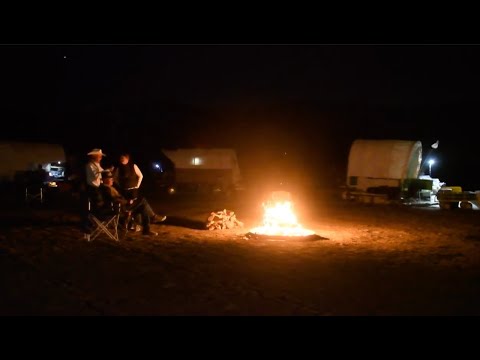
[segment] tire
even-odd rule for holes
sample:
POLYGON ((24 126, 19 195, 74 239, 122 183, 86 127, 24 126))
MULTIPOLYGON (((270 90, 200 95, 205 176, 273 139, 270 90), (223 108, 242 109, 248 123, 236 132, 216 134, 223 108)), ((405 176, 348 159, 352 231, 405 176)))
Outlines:
POLYGON ((460 208, 463 209, 468 210, 472 210, 473 208, 473 204, 467 201, 463 201, 461 202, 460 203, 460 208))

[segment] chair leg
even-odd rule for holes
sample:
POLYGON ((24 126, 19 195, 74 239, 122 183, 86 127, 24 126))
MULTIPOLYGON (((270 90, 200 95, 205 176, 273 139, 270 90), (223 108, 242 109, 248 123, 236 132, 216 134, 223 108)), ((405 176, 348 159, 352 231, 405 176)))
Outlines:
POLYGON ((119 241, 118 227, 119 225, 119 216, 116 216, 114 219, 114 224, 115 240, 118 241, 119 241))
POLYGON ((111 220, 107 222, 102 222, 97 220, 96 222, 98 227, 97 229, 97 233, 95 234, 94 238, 98 237, 102 232, 104 233, 110 238, 114 240, 115 240, 115 238, 108 228, 108 226, 111 221, 111 220))
POLYGON ((118 227, 119 225, 119 215, 114 216, 108 220, 102 221, 90 214, 89 219, 97 226, 89 236, 89 241, 93 240, 103 233, 107 235, 110 238, 115 241, 119 241, 118 227), (110 225, 111 229, 108 229, 110 225))

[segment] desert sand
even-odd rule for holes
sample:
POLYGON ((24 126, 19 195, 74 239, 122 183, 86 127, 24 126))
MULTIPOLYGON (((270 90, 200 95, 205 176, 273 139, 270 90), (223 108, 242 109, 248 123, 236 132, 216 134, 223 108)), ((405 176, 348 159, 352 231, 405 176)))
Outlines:
POLYGON ((243 193, 229 199, 220 196, 204 195, 150 198, 152 206, 168 216, 166 223, 152 226, 160 236, 148 239, 137 233, 131 233, 119 243, 103 237, 89 243, 85 241, 74 208, 3 209, 0 237, 0 315, 312 315, 328 316, 349 315, 480 315, 480 210, 462 210, 446 211, 433 207, 411 207, 396 205, 363 205, 346 202, 331 194, 319 192, 295 200, 301 224, 329 240, 305 241, 274 241, 249 239, 244 235, 261 221, 262 211, 258 194, 243 193), (209 212, 224 208, 235 211, 239 220, 245 223, 245 228, 209 231, 202 229, 209 212))

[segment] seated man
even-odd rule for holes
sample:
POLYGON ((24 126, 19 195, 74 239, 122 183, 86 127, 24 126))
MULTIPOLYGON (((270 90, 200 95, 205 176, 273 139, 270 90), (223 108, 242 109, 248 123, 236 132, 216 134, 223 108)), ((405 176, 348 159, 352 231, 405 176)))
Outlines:
MULTIPOLYGON (((126 200, 113 186, 113 174, 109 171, 104 171, 102 174, 102 184, 99 186, 103 204, 110 202, 121 204, 124 209, 132 213, 135 216, 141 214, 143 230, 143 235, 150 235, 155 236, 159 234, 150 230, 150 224, 155 221, 156 216, 157 217, 145 198, 134 200, 126 200)), ((99 206, 103 206, 101 202, 99 206)))

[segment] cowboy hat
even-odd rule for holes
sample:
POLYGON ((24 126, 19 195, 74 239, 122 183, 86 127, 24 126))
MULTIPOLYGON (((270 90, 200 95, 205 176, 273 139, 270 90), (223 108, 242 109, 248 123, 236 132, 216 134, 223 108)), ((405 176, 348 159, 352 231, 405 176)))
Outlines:
POLYGON ((100 155, 105 156, 107 155, 102 152, 102 149, 94 149, 87 154, 88 155, 100 155))

